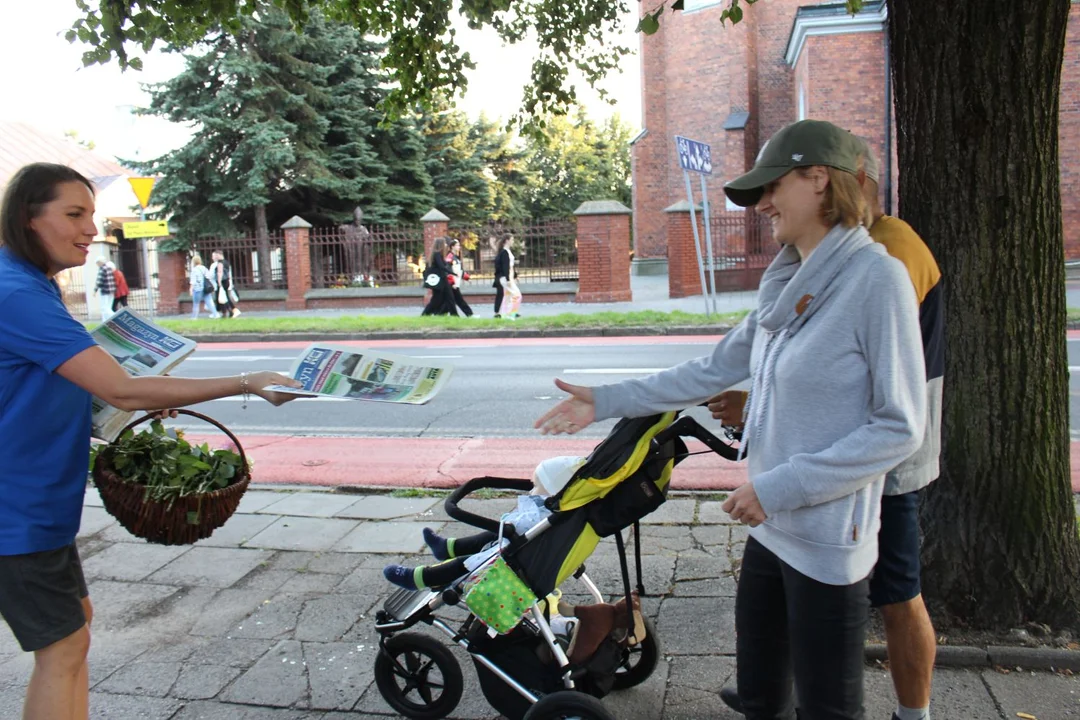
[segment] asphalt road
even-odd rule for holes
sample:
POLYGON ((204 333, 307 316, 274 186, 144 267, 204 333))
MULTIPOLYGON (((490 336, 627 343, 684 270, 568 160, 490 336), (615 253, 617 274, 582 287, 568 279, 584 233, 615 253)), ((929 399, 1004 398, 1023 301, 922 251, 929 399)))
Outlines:
MULTIPOLYGON (((477 341, 433 341, 429 344, 406 343, 399 346, 380 343, 381 348, 415 357, 445 360, 455 364, 454 375, 439 396, 425 406, 411 406, 328 399, 299 400, 277 409, 254 397, 245 410, 239 397, 203 404, 194 408, 217 419, 237 433, 359 437, 536 437, 531 423, 563 396, 551 382, 557 376, 574 383, 596 385, 644 375, 709 352, 714 342, 707 338, 668 339, 647 337, 626 339, 580 338, 540 342, 507 340, 477 341)), ((256 343, 222 350, 206 344, 172 373, 177 376, 208 377, 258 370, 287 372, 299 349, 256 343)), ((1070 420, 1074 440, 1080 440, 1080 337, 1068 341, 1070 372, 1070 420)), ((587 437, 603 437, 614 421, 606 421, 579 433, 587 437)), ((206 427, 198 423, 183 423, 193 429, 206 427)), ((706 418, 702 408, 690 412, 706 418)))

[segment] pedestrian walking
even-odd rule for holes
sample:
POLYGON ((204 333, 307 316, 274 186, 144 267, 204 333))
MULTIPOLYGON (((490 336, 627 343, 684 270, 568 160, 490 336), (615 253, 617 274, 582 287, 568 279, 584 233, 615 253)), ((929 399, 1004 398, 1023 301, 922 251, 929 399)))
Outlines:
POLYGON ((424 272, 424 285, 431 293, 430 299, 423 310, 421 315, 457 315, 456 305, 452 288, 451 269, 446 259, 448 247, 445 238, 436 238, 433 244, 432 252, 428 259, 424 272))
POLYGON ((741 207, 752 206, 771 219, 775 239, 783 246, 760 280, 758 308, 719 342, 712 354, 647 377, 592 388, 555 381, 570 396, 535 422, 543 433, 573 433, 599 419, 640 416, 693 406, 746 379, 752 381, 743 436, 749 444, 749 482, 733 492, 721 507, 735 520, 749 526, 736 597, 737 689, 748 719, 794 718, 796 701, 802 720, 861 720, 863 716, 863 660, 869 610, 869 575, 876 562, 880 507, 886 473, 909 457, 923 441, 926 412, 926 383, 915 294, 903 265, 871 239, 864 225, 868 211, 858 183, 860 146, 850 133, 827 122, 804 120, 783 128, 766 143, 752 170, 724 185, 727 198, 741 207))
POLYGON ((121 307, 127 307, 128 303, 129 287, 123 272, 118 269, 112 261, 106 262, 106 267, 112 271, 116 287, 112 310, 115 314, 121 307))
POLYGON ((95 293, 98 297, 100 318, 103 323, 110 318, 113 312, 113 305, 116 289, 116 281, 112 271, 107 267, 108 261, 105 256, 98 256, 96 263, 98 269, 95 282, 95 293))
POLYGON ((517 273, 515 266, 515 258, 511 249, 512 237, 508 235, 500 237, 492 237, 490 241, 492 248, 496 254, 494 269, 494 280, 493 285, 496 290, 494 305, 494 318, 517 319, 522 296, 516 281, 517 273))
POLYGON ((0 416, 0 434, 5 446, 6 463, 0 482, 0 613, 23 650, 35 654, 22 715, 26 720, 84 719, 88 718, 88 653, 93 612, 76 545, 88 473, 92 401, 94 397, 123 410, 174 408, 231 396, 255 394, 278 406, 294 397, 265 390, 272 385, 301 386, 298 382, 273 372, 244 373, 238 376, 205 379, 164 376, 131 377, 66 309, 54 276, 63 270, 83 265, 95 236, 93 185, 83 176, 67 166, 41 163, 24 166, 8 181, 0 210, 0 380, 4 409, 0 416))
POLYGON ((208 268, 204 266, 201 256, 196 253, 192 258, 192 265, 189 280, 190 293, 192 297, 192 320, 197 320, 200 313, 200 306, 204 304, 210 318, 215 319, 220 317, 215 304, 214 299, 217 289, 216 283, 208 268))
POLYGON ((449 244, 450 251, 446 258, 450 267, 453 279, 452 290, 456 305, 466 317, 473 317, 473 311, 463 296, 462 290, 464 281, 469 280, 469 274, 464 271, 461 252, 461 242, 456 239, 450 239, 449 244))
POLYGON ((214 280, 215 290, 214 300, 221 317, 228 318, 236 318, 242 313, 236 305, 239 299, 234 287, 231 265, 220 250, 216 250, 212 252, 213 262, 210 269, 214 280))

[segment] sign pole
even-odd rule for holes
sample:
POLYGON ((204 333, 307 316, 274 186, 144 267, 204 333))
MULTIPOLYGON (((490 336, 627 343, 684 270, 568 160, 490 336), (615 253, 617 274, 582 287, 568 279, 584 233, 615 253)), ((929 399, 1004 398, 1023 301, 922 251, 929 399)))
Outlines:
MULTIPOLYGON (((141 237, 140 242, 145 286, 148 296, 149 314, 151 318, 155 317, 156 309, 155 295, 153 285, 153 274, 151 270, 148 245, 149 237, 141 237)), ((155 181, 154 177, 129 177, 128 181, 140 204, 140 223, 144 223, 151 192, 155 181)))
POLYGON ((714 258, 710 218, 710 206, 707 193, 707 186, 704 174, 699 174, 700 186, 703 199, 703 219, 705 234, 707 251, 709 290, 713 312, 717 312, 716 286, 716 266, 714 262, 714 258))
POLYGON ((689 176, 689 172, 684 170, 684 178, 690 210, 690 215, 696 254, 703 297, 705 304, 705 314, 708 319, 710 316, 710 298, 706 288, 706 281, 701 247, 700 242, 691 182, 689 176))

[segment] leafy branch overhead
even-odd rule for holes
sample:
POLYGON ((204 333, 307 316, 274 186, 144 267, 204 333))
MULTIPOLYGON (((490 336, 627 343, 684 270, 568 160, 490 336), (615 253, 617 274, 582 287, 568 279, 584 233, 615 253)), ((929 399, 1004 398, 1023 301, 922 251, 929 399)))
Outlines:
MULTIPOLYGON (((664 12, 666 3, 662 4, 642 16, 637 26, 636 30, 646 35, 652 35, 660 29, 660 20, 664 12)), ((720 17, 721 24, 729 21, 733 24, 739 23, 743 18, 744 14, 740 0, 729 0, 728 7, 723 10, 720 17)), ((863 7, 863 0, 846 0, 846 6, 849 13, 855 14, 863 7)), ((684 10, 684 0, 675 0, 670 7, 672 12, 684 10)), ((741 0, 747 5, 752 5, 758 0, 741 0)))
POLYGON ((575 67, 594 88, 631 48, 612 42, 630 9, 627 0, 582 3, 578 0, 414 0, 399 3, 380 0, 111 0, 93 8, 88 0, 74 0, 82 15, 67 33, 67 40, 89 45, 82 59, 86 65, 115 61, 123 68, 141 69, 141 55, 159 43, 178 48, 191 48, 215 33, 234 34, 242 30, 244 20, 261 15, 272 6, 285 12, 295 27, 303 27, 317 10, 329 19, 342 22, 385 44, 384 67, 393 83, 382 107, 393 116, 420 108, 431 108, 441 93, 463 94, 467 86, 466 71, 476 66, 469 52, 459 44, 456 27, 493 28, 505 43, 535 40, 539 49, 532 66, 531 84, 523 91, 521 120, 534 119, 553 113, 562 113, 576 102, 576 92, 569 80, 568 70, 575 67))

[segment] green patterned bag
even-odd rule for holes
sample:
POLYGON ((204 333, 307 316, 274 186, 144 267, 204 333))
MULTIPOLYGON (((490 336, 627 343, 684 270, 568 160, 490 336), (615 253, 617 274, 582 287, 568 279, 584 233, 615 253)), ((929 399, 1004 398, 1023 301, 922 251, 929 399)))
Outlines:
POLYGON ((464 600, 466 605, 475 616, 488 627, 500 634, 506 634, 513 630, 536 601, 536 596, 500 556, 489 565, 481 569, 466 582, 464 600))

